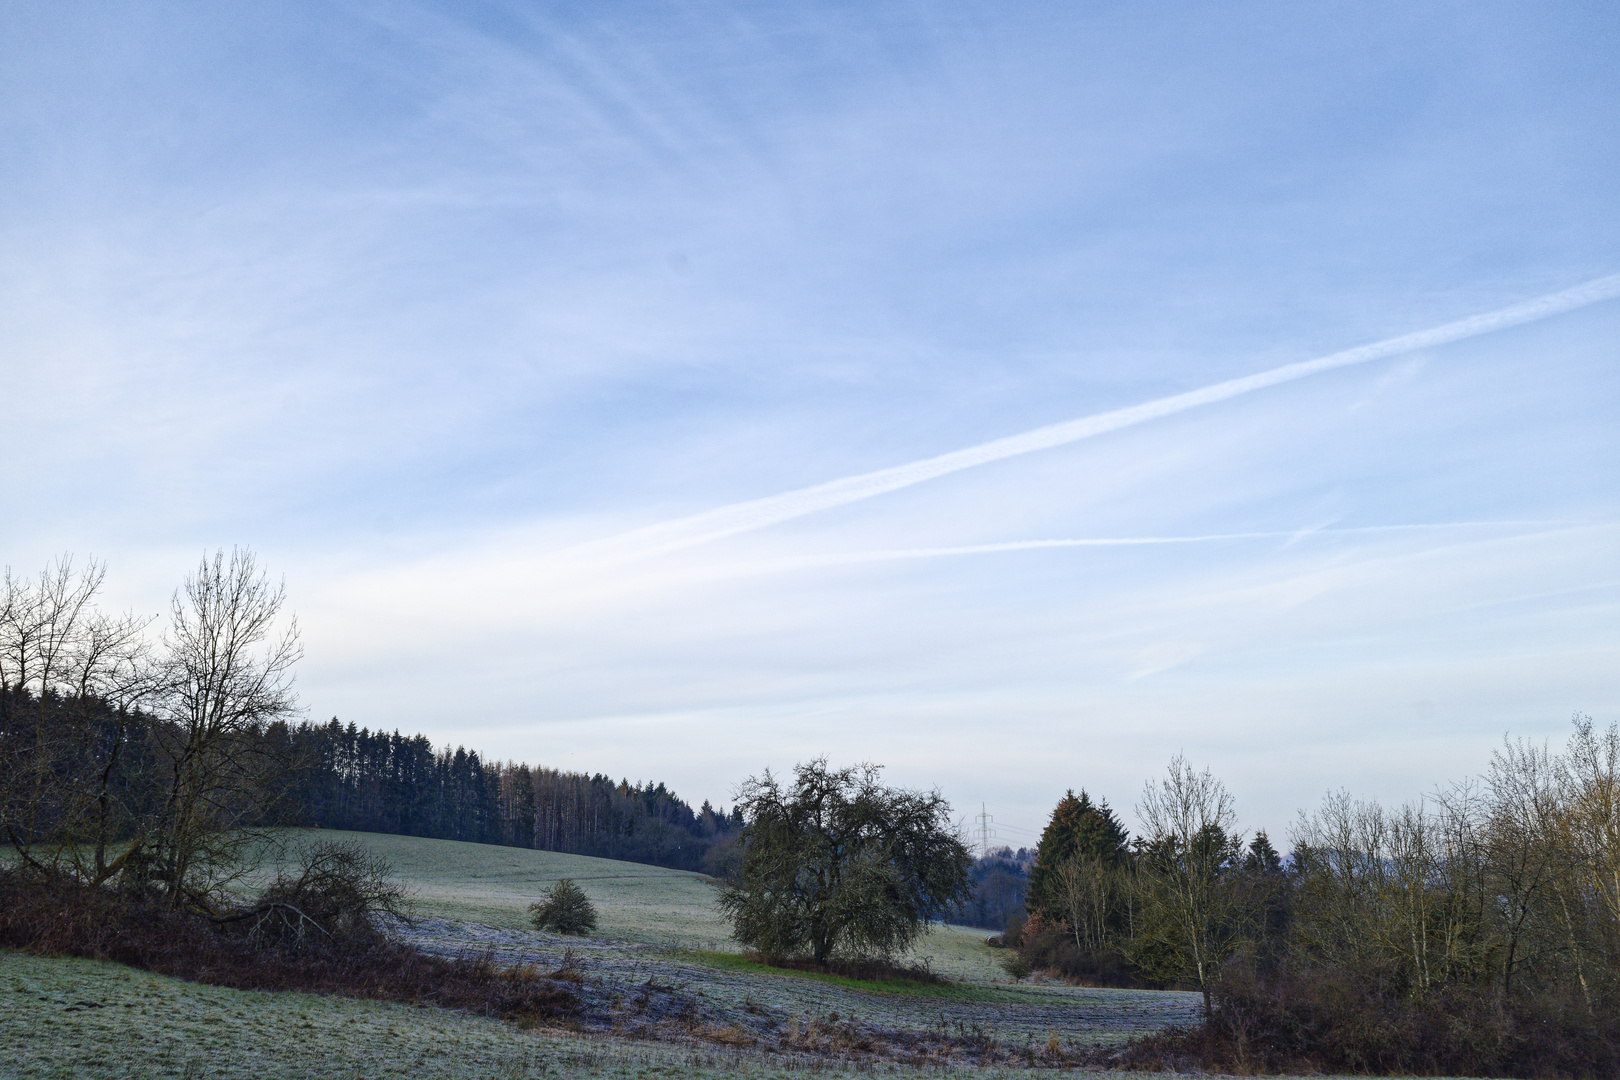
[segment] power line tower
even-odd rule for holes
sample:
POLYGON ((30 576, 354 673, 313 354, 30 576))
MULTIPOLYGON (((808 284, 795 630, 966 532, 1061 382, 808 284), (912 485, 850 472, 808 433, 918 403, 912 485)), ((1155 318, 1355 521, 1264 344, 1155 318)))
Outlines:
POLYGON ((976 816, 975 820, 979 823, 980 845, 981 855, 987 854, 990 849, 989 841, 997 836, 996 831, 990 827, 993 822, 993 817, 987 813, 986 804, 981 803, 981 814, 976 816))

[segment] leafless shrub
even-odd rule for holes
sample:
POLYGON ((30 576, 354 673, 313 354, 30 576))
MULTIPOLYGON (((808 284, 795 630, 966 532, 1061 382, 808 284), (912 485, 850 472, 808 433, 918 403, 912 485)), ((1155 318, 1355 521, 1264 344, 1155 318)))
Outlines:
POLYGON ((407 891, 393 876, 391 865, 355 842, 318 842, 300 849, 297 873, 282 873, 261 895, 257 903, 240 912, 216 918, 215 922, 241 924, 251 942, 295 952, 318 950, 354 951, 374 947, 384 939, 379 919, 408 921, 410 916, 407 891))
POLYGON ((558 968, 547 976, 553 980, 577 983, 582 983, 585 979, 585 972, 579 956, 571 949, 566 949, 558 968))

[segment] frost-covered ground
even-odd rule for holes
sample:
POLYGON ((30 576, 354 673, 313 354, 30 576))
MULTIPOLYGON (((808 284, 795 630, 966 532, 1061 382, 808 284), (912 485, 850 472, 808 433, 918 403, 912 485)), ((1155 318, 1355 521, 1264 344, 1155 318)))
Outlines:
POLYGON ((387 859, 414 893, 417 918, 393 931, 428 952, 488 956, 491 962, 568 980, 582 1001, 581 1011, 561 1025, 534 1028, 427 1007, 202 986, 99 962, 0 953, 0 1077, 237 1077, 772 1076, 812 1069, 827 1075, 950 1068, 954 1077, 1009 1076, 1071 1063, 1080 1053, 1196 1016, 1196 995, 1009 983, 979 930, 935 927, 909 958, 955 980, 947 986, 877 987, 763 968, 738 957, 714 906, 712 885, 702 875, 580 856, 374 834, 319 832, 294 839, 355 840, 387 859), (550 884, 564 875, 578 880, 601 912, 598 936, 568 939, 527 929, 526 906, 550 884))
MULTIPOLYGON (((0 951, 0 1077, 33 1080, 171 1080, 343 1080, 399 1077, 414 1080, 489 1080, 493 1078, 566 1077, 607 1080, 655 1077, 690 1077, 697 1080, 786 1077, 812 1069, 829 1080, 873 1073, 873 1068, 851 1070, 806 1054, 779 1054, 712 1043, 656 1042, 541 1028, 525 1031, 505 1022, 432 1008, 291 993, 240 991, 185 982, 98 961, 35 957, 0 951)), ((952 1069, 951 1075, 971 1080, 1028 1075, 1024 1069, 952 1069)), ((917 1074, 917 1069, 879 1065, 875 1071, 917 1074)))
MULTIPOLYGON (((294 846, 318 841, 359 842, 392 865, 400 879, 407 883, 422 914, 501 928, 520 929, 528 926, 527 906, 559 878, 570 877, 580 884, 598 910, 602 938, 710 950, 734 950, 727 924, 717 911, 712 880, 692 872, 579 855, 433 839, 330 830, 287 833, 286 860, 294 846)), ((1004 977, 992 951, 983 945, 987 931, 941 925, 925 936, 908 961, 925 962, 941 974, 987 981, 1004 977)), ((261 881, 273 875, 280 862, 272 858, 257 877, 261 881)))
POLYGON ((741 963, 732 955, 597 939, 583 939, 427 917, 398 932, 423 950, 447 955, 484 953, 501 966, 533 965, 540 973, 577 970, 586 1010, 580 1021, 591 1029, 666 1038, 693 1032, 787 1049, 812 1025, 832 1030, 846 1043, 870 1042, 874 1053, 907 1055, 911 1039, 948 1046, 959 1059, 995 1060, 1056 1044, 1068 1052, 1114 1044, 1166 1025, 1195 1020, 1200 1003, 1196 994, 987 983, 963 980, 952 986, 879 990, 741 963))

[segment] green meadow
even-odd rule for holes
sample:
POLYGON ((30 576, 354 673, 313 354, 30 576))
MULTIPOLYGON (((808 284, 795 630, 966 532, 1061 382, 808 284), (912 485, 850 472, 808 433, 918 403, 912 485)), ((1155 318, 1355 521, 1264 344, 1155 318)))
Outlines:
MULTIPOLYGON (((0 953, 0 1077, 531 1077, 774 1076, 814 1069, 826 1075, 939 1069, 966 1077, 1019 1075, 1026 1064, 1049 1069, 1080 1053, 1196 1016, 1196 995, 1011 983, 979 930, 936 926, 909 958, 953 979, 949 985, 873 982, 768 968, 738 954, 713 904, 713 886, 701 875, 604 859, 437 840, 320 830, 287 837, 292 843, 352 839, 388 860, 411 891, 416 917, 396 932, 430 953, 483 955, 498 964, 548 971, 575 962, 593 1019, 532 1027, 437 1008, 303 994, 234 990, 185 982, 102 962, 0 953), (528 928, 525 908, 561 876, 576 879, 599 909, 601 928, 589 939, 559 937, 528 928), (991 1068, 969 1050, 993 1042, 1004 1061, 991 1068), (881 1053, 866 1047, 872 1032, 885 1042, 881 1053)), ((273 876, 278 862, 268 859, 259 876, 273 876)))
MULTIPOLYGON (((527 930, 527 906, 558 879, 568 877, 580 884, 597 908, 600 919, 598 936, 619 941, 711 951, 735 951, 729 928, 715 906, 712 880, 696 873, 593 857, 445 840, 331 830, 318 830, 288 835, 282 859, 290 858, 293 845, 321 840, 356 840, 388 861, 410 886, 417 911, 427 916, 507 930, 527 930)), ((951 978, 992 981, 1006 978, 996 961, 998 953, 985 945, 986 930, 946 925, 934 927, 905 960, 922 963, 951 978)), ((258 876, 272 876, 280 862, 271 856, 258 876)))

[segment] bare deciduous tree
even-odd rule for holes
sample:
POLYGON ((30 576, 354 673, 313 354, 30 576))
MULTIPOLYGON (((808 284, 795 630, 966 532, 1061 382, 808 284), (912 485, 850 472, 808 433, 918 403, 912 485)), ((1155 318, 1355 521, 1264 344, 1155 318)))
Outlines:
POLYGON ((296 618, 278 632, 276 625, 285 601, 285 584, 271 585, 250 552, 234 548, 227 562, 222 551, 204 559, 171 600, 171 622, 163 642, 165 744, 169 790, 143 855, 151 880, 161 884, 176 904, 191 902, 207 908, 209 896, 242 872, 241 852, 252 840, 241 827, 264 816, 282 763, 267 759, 263 740, 253 738, 271 722, 296 713, 292 669, 301 655, 296 618))
POLYGON ((1563 948, 1563 935, 1556 933, 1548 901, 1565 869, 1556 838, 1560 799, 1557 765, 1545 744, 1538 746, 1523 739, 1505 742, 1494 754, 1484 782, 1488 817, 1481 839, 1486 871, 1499 905, 1498 992, 1507 996, 1520 969, 1537 963, 1547 951, 1563 948))
POLYGON ((66 556, 30 580, 6 572, 0 583, 0 826, 22 864, 45 874, 68 874, 94 886, 118 877, 127 884, 159 887, 176 902, 206 903, 227 877, 248 837, 239 826, 264 819, 275 794, 269 782, 282 770, 262 735, 266 725, 295 711, 291 669, 300 655, 295 621, 275 632, 285 595, 258 571, 252 553, 240 550, 206 557, 173 598, 171 625, 156 651, 146 633, 152 619, 101 614, 94 602, 106 572, 93 560, 77 571, 66 556))
POLYGON ((1122 870, 1108 861, 1089 855, 1079 855, 1062 863, 1055 869, 1053 897, 1078 948, 1088 952, 1098 952, 1107 947, 1111 919, 1121 903, 1125 880, 1122 870))
POLYGON ((1578 714, 1573 718, 1574 732, 1559 763, 1562 801, 1558 837, 1568 860, 1568 873, 1559 878, 1559 906, 1578 980, 1589 1009, 1598 995, 1620 998, 1620 725, 1611 724, 1604 732, 1595 731, 1590 717, 1578 714))
POLYGON ((1207 768, 1200 773, 1178 754, 1160 781, 1147 783, 1135 812, 1146 829, 1145 845, 1137 866, 1144 911, 1135 955, 1158 970, 1160 977, 1193 979, 1203 993, 1206 1017, 1211 1011, 1211 995, 1220 963, 1240 941, 1241 892, 1231 887, 1227 873, 1241 850, 1241 841, 1229 832, 1235 822, 1234 800, 1226 788, 1207 768))
POLYGON ((1344 970, 1385 972, 1390 982, 1414 997, 1449 979, 1476 971, 1481 960, 1475 915, 1465 900, 1479 875, 1478 810, 1475 788, 1464 785, 1436 795, 1432 807, 1419 800, 1388 811, 1377 803, 1352 799, 1347 791, 1330 793, 1315 813, 1302 813, 1294 829, 1294 877, 1298 891, 1294 932, 1296 943, 1318 960, 1344 970))
POLYGON ((151 620, 129 615, 110 618, 93 605, 106 571, 93 559, 76 574, 70 557, 62 557, 32 581, 15 577, 8 568, 0 585, 0 814, 8 839, 24 864, 56 871, 67 869, 97 885, 121 871, 123 858, 109 856, 115 840, 126 839, 135 828, 133 806, 114 780, 140 721, 137 710, 159 685, 144 631, 151 620))

